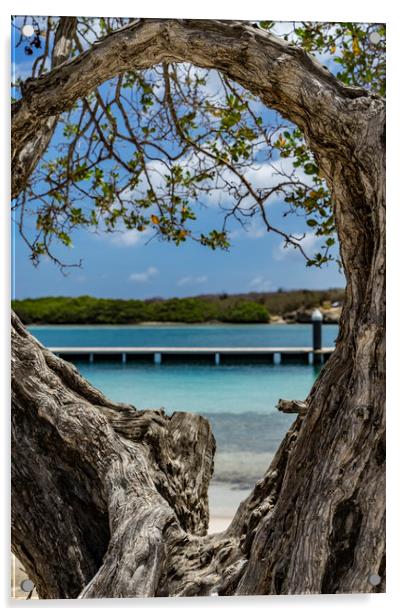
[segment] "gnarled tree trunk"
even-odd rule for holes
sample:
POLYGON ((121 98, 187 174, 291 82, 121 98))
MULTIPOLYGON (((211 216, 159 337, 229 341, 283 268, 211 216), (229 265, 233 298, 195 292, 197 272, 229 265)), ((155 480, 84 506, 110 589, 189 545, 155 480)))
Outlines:
MULTIPOLYGON (((385 185, 384 100, 359 89, 345 87, 302 51, 266 33, 237 22, 178 20, 141 20, 100 41, 93 48, 25 86, 23 99, 15 104, 13 120, 13 163, 16 170, 21 166, 21 152, 47 119, 60 113, 105 80, 128 68, 145 68, 163 60, 192 62, 198 66, 216 68, 242 84, 301 128, 332 191, 341 255, 347 280, 346 295, 335 352, 326 363, 306 401, 307 407, 291 427, 267 472, 241 506, 227 532, 206 536, 208 517, 207 490, 213 467, 214 440, 206 419, 181 412, 167 418, 161 411, 136 411, 132 406, 113 404, 81 378, 74 368, 41 346, 13 316, 13 342, 12 449, 13 457, 12 548, 37 586, 40 597, 116 597, 170 595, 241 594, 279 594, 383 591, 385 587, 385 511, 384 343, 385 185), (378 573, 382 582, 373 588, 368 579, 378 573)), ((14 195, 23 188, 23 173, 14 174, 14 195)))

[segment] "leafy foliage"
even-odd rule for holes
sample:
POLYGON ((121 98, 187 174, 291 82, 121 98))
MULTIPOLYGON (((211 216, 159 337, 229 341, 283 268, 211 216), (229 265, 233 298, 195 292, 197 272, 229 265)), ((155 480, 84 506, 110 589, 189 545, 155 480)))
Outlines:
POLYGON ((239 302, 231 306, 228 310, 223 313, 222 320, 225 321, 235 323, 261 323, 269 321, 267 309, 260 304, 255 302, 239 302))
MULTIPOLYGON (((377 24, 310 22, 289 24, 289 30, 283 34, 284 39, 295 43, 324 62, 345 85, 363 87, 385 97, 385 24, 377 24)), ((309 176, 312 184, 311 189, 307 194, 298 187, 289 195, 285 196, 285 202, 290 204, 290 211, 297 212, 305 211, 307 225, 312 228, 317 236, 323 237, 321 252, 317 252, 313 257, 307 260, 307 265, 321 265, 332 259, 331 250, 335 243, 336 232, 330 193, 308 148, 299 129, 295 128, 281 133, 275 145, 279 148, 281 157, 291 159, 293 166, 309 176)), ((261 22, 261 27, 271 31, 275 30, 275 22, 261 22)))
MULTIPOLYGON (((247 228, 256 218, 268 232, 278 233, 286 244, 298 249, 306 259, 307 265, 322 265, 334 258, 331 250, 337 241, 330 194, 317 166, 298 129, 264 109, 259 101, 235 83, 214 71, 201 70, 189 65, 163 64, 149 70, 127 72, 103 85, 61 117, 51 145, 26 188, 13 205, 18 227, 30 248, 32 261, 36 264, 42 255, 47 255, 62 266, 53 249, 54 242, 71 247, 74 229, 86 227, 103 232, 133 229, 176 244, 192 239, 211 248, 228 249, 233 220, 247 228), (274 201, 283 203, 283 217, 293 212, 304 219, 305 233, 293 234, 272 224, 269 207, 274 201), (199 229, 203 208, 217 202, 223 213, 221 229, 199 229), (305 253, 302 240, 309 229, 323 239, 321 250, 312 256, 305 253), (25 221, 32 215, 36 221, 36 233, 28 233, 25 221), (253 171, 263 168, 265 179, 259 183, 253 179, 253 171)), ((305 22, 291 25, 281 36, 323 59, 345 84, 363 86, 381 95, 385 94, 385 27, 380 24, 340 24, 305 22)), ((33 77, 49 71, 57 18, 31 18, 35 33, 28 45, 20 35, 16 44, 29 46, 33 77)), ((130 21, 123 19, 99 18, 79 18, 72 54, 80 54, 90 47, 95 39, 109 34, 130 21)), ((279 25, 273 22, 260 22, 260 27, 275 32, 279 25)), ((20 96, 20 83, 15 83, 15 95, 20 96)), ((19 33, 23 24, 16 20, 15 27, 19 33)))
POLYGON ((198 297, 144 300, 102 299, 84 296, 74 298, 64 297, 46 297, 34 299, 14 300, 13 308, 25 323, 68 324, 124 324, 148 321, 198 323, 209 321, 217 321, 239 323, 268 323, 271 315, 284 315, 299 310, 310 309, 320 305, 329 305, 333 302, 342 303, 344 291, 339 289, 322 290, 279 291, 267 293, 253 293, 238 295, 207 295, 198 297))
POLYGON ((269 323, 269 313, 265 307, 256 302, 240 300, 229 301, 210 300, 199 298, 176 298, 152 301, 100 299, 87 296, 82 296, 77 298, 55 297, 43 298, 32 300, 19 300, 13 302, 13 308, 25 323, 72 324, 120 324, 135 323, 147 321, 172 322, 199 323, 210 321, 221 321, 237 323, 269 323))

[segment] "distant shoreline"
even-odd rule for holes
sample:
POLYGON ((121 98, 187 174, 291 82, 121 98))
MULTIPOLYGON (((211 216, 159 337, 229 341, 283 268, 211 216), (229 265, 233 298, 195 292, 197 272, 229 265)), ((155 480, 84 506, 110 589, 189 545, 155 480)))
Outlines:
POLYGON ((34 325, 110 325, 114 326, 133 325, 153 326, 178 324, 197 325, 233 324, 309 323, 314 309, 321 308, 325 323, 338 323, 340 316, 344 292, 341 288, 328 290, 307 290, 261 293, 205 295, 181 298, 175 297, 169 299, 155 298, 145 300, 98 298, 89 296, 69 297, 45 297, 12 301, 12 307, 24 323, 34 325))
MULTIPOLYGON (((25 326, 29 328, 60 328, 103 328, 107 329, 114 328, 161 327, 185 327, 189 328, 194 327, 208 327, 215 326, 231 328, 236 327, 247 327, 251 326, 258 327, 265 326, 272 327, 286 325, 286 326, 309 325, 309 323, 291 322, 282 321, 278 322, 272 321, 268 323, 234 323, 213 321, 198 323, 191 323, 175 321, 166 322, 148 321, 150 322, 132 323, 119 323, 112 324, 102 323, 98 324, 88 323, 63 323, 59 324, 51 323, 26 323, 25 326)), ((337 323, 324 322, 323 325, 333 325, 337 323)))

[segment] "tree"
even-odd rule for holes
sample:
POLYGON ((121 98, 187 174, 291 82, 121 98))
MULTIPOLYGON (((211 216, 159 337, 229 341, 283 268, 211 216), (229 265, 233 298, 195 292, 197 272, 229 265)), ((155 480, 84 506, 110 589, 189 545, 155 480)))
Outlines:
MULTIPOLYGON (((23 84, 21 97, 13 104, 12 132, 13 196, 23 204, 32 188, 28 180, 45 150, 58 117, 92 95, 110 78, 160 65, 164 78, 169 63, 185 62, 204 69, 214 69, 296 125, 311 152, 314 177, 324 179, 331 194, 330 214, 323 205, 323 222, 333 215, 347 284, 336 350, 323 368, 304 405, 293 405, 298 415, 266 473, 240 507, 228 531, 207 537, 207 486, 212 472, 214 441, 207 422, 198 416, 176 413, 171 419, 159 411, 141 411, 111 402, 85 382, 71 365, 53 356, 25 331, 17 317, 13 317, 13 493, 12 546, 43 597, 79 597, 230 594, 280 594, 382 591, 385 587, 385 557, 384 306, 385 100, 375 92, 341 82, 300 47, 277 38, 263 28, 240 22, 181 20, 137 20, 107 32, 104 38, 57 67, 23 84), (373 588, 368 579, 378 573, 382 582, 373 588)), ((142 210, 133 208, 131 223, 123 202, 119 215, 135 227, 152 224, 174 242, 185 229, 180 218, 189 205, 180 200, 173 209, 165 194, 160 213, 140 218, 142 210)), ((58 183, 38 223, 44 234, 33 253, 48 252, 47 238, 63 232, 59 225, 66 201, 57 189, 64 171, 60 169, 58 183)), ((102 190, 100 206, 113 226, 114 196, 122 188, 115 176, 102 190)), ((225 245, 225 235, 214 233, 197 239, 210 246, 225 245)), ((172 164, 168 186, 183 186, 182 173, 172 164)), ((238 119, 233 97, 229 102, 230 114, 223 113, 225 127, 238 119)), ((59 20, 58 29, 70 28, 63 41, 74 40, 74 24, 59 20)), ((264 219, 264 195, 254 194, 253 204, 264 219)), ((164 101, 174 121, 175 111, 166 85, 164 101)), ((146 210, 159 194, 149 194, 140 206, 146 210)), ((245 197, 235 190, 235 214, 245 197)), ((175 129, 185 143, 190 137, 178 124, 175 129)), ((214 171, 223 154, 221 149, 213 160, 214 171)), ((299 245, 297 238, 287 236, 285 240, 299 245)), ((351 42, 359 46, 359 32, 351 42)), ((300 188, 297 177, 288 180, 300 188)), ((284 137, 293 148, 294 138, 284 137)))

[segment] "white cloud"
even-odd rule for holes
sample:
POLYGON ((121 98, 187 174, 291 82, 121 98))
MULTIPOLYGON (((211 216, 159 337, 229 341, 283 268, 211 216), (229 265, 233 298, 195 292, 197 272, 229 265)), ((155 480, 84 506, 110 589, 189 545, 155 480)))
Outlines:
POLYGON ((177 72, 180 79, 186 79, 187 75, 193 80, 194 80, 196 76, 201 79, 205 79, 206 83, 199 86, 199 91, 203 97, 216 103, 219 100, 224 101, 224 91, 219 74, 219 72, 213 69, 203 69, 185 62, 177 66, 177 72))
POLYGON ((250 281, 248 286, 249 286, 251 290, 258 291, 267 291, 272 289, 273 288, 272 283, 271 281, 263 276, 259 275, 257 275, 250 281))
POLYGON ((141 232, 135 229, 120 232, 116 232, 112 234, 109 234, 110 240, 113 244, 124 247, 137 245, 142 244, 144 240, 149 238, 151 231, 149 228, 141 232))
MULTIPOLYGON (((288 43, 292 43, 300 46, 300 40, 298 36, 294 31, 294 27, 299 27, 303 25, 299 22, 296 22, 293 26, 293 22, 276 22, 271 32, 282 39, 283 39, 286 34, 288 37, 288 43)), ((330 51, 320 52, 316 51, 313 53, 308 54, 313 57, 332 71, 336 70, 336 65, 333 61, 335 57, 339 55, 336 50, 333 55, 330 51)), ((335 24, 327 30, 327 35, 331 35, 336 37, 336 24, 335 24)))
POLYGON ((255 220, 254 219, 250 225, 249 225, 245 231, 245 235, 246 239, 247 237, 251 239, 259 239, 265 236, 266 236, 267 232, 266 228, 260 223, 255 220))
POLYGON ((257 219, 253 219, 250 223, 238 228, 229 231, 228 235, 231 241, 239 239, 246 240, 251 240, 260 239, 267 236, 267 232, 265 224, 261 221, 263 220, 259 218, 257 219))
POLYGON ((279 22, 281 21, 275 23, 271 31, 275 35, 281 38, 288 34, 288 42, 294 42, 297 38, 293 31, 293 22, 279 22))
MULTIPOLYGON (((280 261, 297 256, 300 256, 299 250, 292 245, 291 244, 285 245, 287 243, 283 242, 273 250, 273 257, 276 261, 280 261)), ((322 237, 318 237, 312 232, 307 232, 304 238, 299 242, 307 255, 311 256, 318 246, 322 241, 322 237)))
POLYGON ((259 163, 255 163, 246 170, 245 174, 247 178, 252 184, 255 189, 259 188, 264 189, 275 187, 277 184, 287 180, 293 175, 299 181, 310 185, 311 179, 300 167, 296 171, 293 165, 295 159, 291 157, 283 159, 280 158, 278 153, 275 153, 276 158, 272 161, 267 161, 259 163))
POLYGON ((136 272, 132 273, 129 277, 129 281, 136 282, 144 283, 147 282, 153 277, 158 274, 158 269, 152 266, 147 268, 148 269, 143 272, 136 272))
POLYGON ((322 243, 323 239, 322 237, 316 236, 313 232, 310 232, 306 233, 305 237, 301 242, 303 249, 307 252, 314 250, 317 248, 318 244, 322 243))
POLYGON ((195 276, 197 277, 190 276, 186 276, 181 278, 177 281, 177 286, 186 286, 192 284, 202 284, 207 282, 208 278, 207 276, 203 275, 199 276, 195 276))

